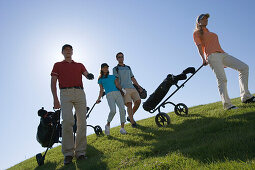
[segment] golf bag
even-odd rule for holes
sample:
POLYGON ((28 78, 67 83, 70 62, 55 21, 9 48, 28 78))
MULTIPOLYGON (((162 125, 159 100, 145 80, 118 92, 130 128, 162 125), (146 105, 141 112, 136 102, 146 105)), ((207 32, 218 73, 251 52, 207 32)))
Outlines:
MULTIPOLYGON (((40 116, 41 117, 39 126, 38 126, 36 138, 38 142, 43 146, 41 147, 47 147, 47 148, 44 154, 39 153, 36 155, 36 159, 39 166, 43 165, 48 149, 52 147, 54 143, 61 143, 61 141, 59 141, 59 138, 62 137, 61 130, 62 132, 62 127, 60 123, 60 114, 61 110, 55 110, 55 112, 48 112, 42 107, 43 108, 38 111, 38 116, 40 116)), ((98 125, 97 126, 87 125, 93 128, 97 136, 102 136, 103 134, 102 128, 98 125)), ((75 141, 75 136, 77 129, 76 119, 76 115, 74 115, 75 121, 75 123, 73 127, 74 139, 75 141)), ((90 110, 88 106, 87 108, 87 112, 89 110, 88 114, 86 115, 86 119, 88 118, 90 114, 94 107, 96 106, 96 102, 90 110)))
POLYGON ((144 110, 149 111, 153 110, 162 100, 165 97, 169 90, 172 85, 176 85, 176 87, 179 80, 183 80, 187 79, 187 75, 185 74, 192 73, 196 72, 194 67, 190 67, 186 69, 185 69, 182 73, 176 76, 172 74, 168 74, 166 78, 164 80, 158 87, 143 104, 143 106, 144 110))
POLYGON ((46 151, 45 152, 43 156, 40 152, 36 155, 36 159, 39 166, 43 165, 44 164, 44 160, 47 153, 48 149, 52 147, 54 143, 61 143, 59 140, 60 137, 62 137, 61 131, 62 129, 62 127, 60 123, 60 110, 55 110, 55 112, 48 112, 42 107, 43 108, 38 111, 38 116, 40 116, 41 117, 39 126, 38 126, 36 138, 38 142, 43 146, 41 147, 47 147, 46 151))
POLYGON ((38 111, 38 116, 40 116, 41 117, 39 126, 38 126, 36 138, 38 142, 43 146, 41 147, 46 147, 50 148, 52 147, 54 143, 58 143, 59 141, 59 137, 61 137, 61 133, 60 114, 60 110, 56 110, 55 112, 48 112, 43 108, 38 111))

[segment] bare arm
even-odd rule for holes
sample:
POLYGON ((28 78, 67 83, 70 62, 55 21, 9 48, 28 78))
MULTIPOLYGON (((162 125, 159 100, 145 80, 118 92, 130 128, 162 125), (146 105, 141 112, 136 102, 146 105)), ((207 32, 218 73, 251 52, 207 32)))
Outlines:
POLYGON ((126 95, 125 94, 122 89, 121 84, 120 86, 119 79, 117 77, 115 80, 115 84, 118 90, 119 88, 120 91, 122 96, 126 95))
POLYGON ((119 79, 117 77, 115 80, 115 84, 118 89, 121 90, 122 88, 119 82, 119 79))
POLYGON ((137 86, 138 86, 140 92, 142 92, 143 89, 141 87, 138 83, 136 79, 133 77, 131 79, 133 83, 137 86))
POLYGON ((87 69, 84 73, 83 71, 83 75, 87 78, 88 74, 87 69))
POLYGON ((51 79, 51 89, 53 97, 54 103, 54 107, 55 109, 59 109, 60 107, 59 98, 58 100, 57 91, 57 86, 56 88, 57 78, 58 80, 57 76, 52 76, 51 79))
POLYGON ((103 84, 99 84, 100 89, 98 98, 96 102, 96 103, 100 103, 101 102, 101 98, 103 95, 104 89, 102 85, 103 84))
POLYGON ((202 45, 200 44, 198 45, 197 46, 198 50, 203 62, 203 64, 205 67, 208 63, 205 58, 204 53, 202 47, 202 45))

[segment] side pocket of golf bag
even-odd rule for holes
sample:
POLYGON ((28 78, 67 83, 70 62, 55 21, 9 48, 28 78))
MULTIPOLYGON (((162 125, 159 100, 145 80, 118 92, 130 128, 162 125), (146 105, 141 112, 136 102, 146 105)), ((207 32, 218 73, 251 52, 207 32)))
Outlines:
POLYGON ((37 133, 36 138, 38 142, 43 146, 41 147, 51 147, 54 143, 54 141, 51 141, 50 143, 51 135, 52 137, 53 127, 51 125, 47 124, 45 124, 45 123, 42 119, 42 117, 39 125, 37 129, 37 133))

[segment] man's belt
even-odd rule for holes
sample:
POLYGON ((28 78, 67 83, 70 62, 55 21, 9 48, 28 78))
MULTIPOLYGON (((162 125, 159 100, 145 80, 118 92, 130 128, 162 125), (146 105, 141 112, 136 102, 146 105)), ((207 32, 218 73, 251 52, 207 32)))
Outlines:
POLYGON ((63 87, 59 89, 82 89, 84 88, 79 86, 75 86, 73 87, 63 87))

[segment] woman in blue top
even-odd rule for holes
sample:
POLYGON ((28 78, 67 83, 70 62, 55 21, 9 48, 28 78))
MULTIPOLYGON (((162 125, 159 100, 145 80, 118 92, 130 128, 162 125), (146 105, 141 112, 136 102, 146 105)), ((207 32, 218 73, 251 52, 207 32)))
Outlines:
POLYGON ((103 63, 102 65, 101 63, 101 68, 100 75, 98 81, 99 87, 100 85, 100 90, 98 98, 96 102, 96 103, 100 103, 102 101, 100 100, 103 95, 104 90, 105 90, 106 96, 110 110, 110 112, 108 116, 107 124, 105 126, 105 133, 106 135, 110 135, 110 123, 116 113, 116 103, 119 109, 121 125, 120 133, 122 134, 126 134, 127 133, 124 128, 124 124, 126 120, 125 117, 126 113, 124 105, 124 103, 122 95, 124 95, 124 90, 122 90, 119 83, 114 75, 109 75, 108 65, 107 63, 103 63))

